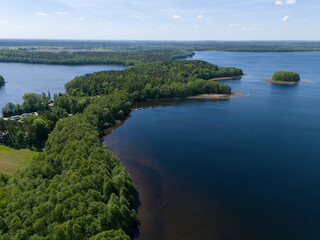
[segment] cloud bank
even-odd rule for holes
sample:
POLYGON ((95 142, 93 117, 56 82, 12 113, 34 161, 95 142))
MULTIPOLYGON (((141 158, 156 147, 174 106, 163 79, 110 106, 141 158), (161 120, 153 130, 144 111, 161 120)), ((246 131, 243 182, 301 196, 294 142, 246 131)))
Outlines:
POLYGON ((274 3, 277 5, 292 5, 296 4, 296 0, 288 0, 284 1, 282 0, 278 0, 274 3))

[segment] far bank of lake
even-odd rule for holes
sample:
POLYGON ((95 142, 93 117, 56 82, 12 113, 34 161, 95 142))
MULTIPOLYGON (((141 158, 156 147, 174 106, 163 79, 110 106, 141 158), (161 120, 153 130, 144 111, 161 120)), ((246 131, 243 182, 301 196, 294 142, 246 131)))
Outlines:
POLYGON ((140 234, 135 238, 141 240, 174 240, 197 239, 264 240, 275 239, 284 240, 301 239, 316 240, 320 238, 320 211, 319 207, 320 197, 320 161, 320 114, 318 110, 320 106, 320 70, 318 66, 320 52, 280 53, 211 52, 196 52, 194 59, 208 61, 221 66, 233 66, 242 68, 248 75, 239 80, 223 81, 231 86, 233 90, 241 90, 251 95, 246 97, 218 100, 197 99, 161 101, 142 106, 142 110, 133 111, 130 117, 106 139, 106 144, 125 164, 132 175, 139 193, 140 204, 138 218, 141 223, 140 234), (276 85, 260 80, 278 70, 283 70, 300 72, 302 79, 310 79, 310 83, 291 86, 276 85))
POLYGON ((112 70, 121 70, 126 69, 126 67, 111 65, 79 65, 79 66, 63 65, 30 64, 17 63, 0 63, 0 74, 5 78, 6 84, 0 88, 0 112, 7 102, 13 102, 14 104, 23 102, 22 97, 25 93, 37 93, 41 94, 43 92, 48 93, 49 90, 52 95, 55 93, 64 92, 64 84, 66 83, 75 77, 78 76, 99 71, 112 70))

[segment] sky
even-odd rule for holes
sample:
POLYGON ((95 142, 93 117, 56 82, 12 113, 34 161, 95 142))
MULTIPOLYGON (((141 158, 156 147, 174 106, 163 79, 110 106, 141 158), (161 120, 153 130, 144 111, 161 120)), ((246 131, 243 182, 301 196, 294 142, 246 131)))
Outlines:
POLYGON ((156 1, 148 0, 9 0, 0 0, 0 38, 41 39, 73 39, 96 40, 320 40, 320 0, 190 0, 160 0, 156 1))

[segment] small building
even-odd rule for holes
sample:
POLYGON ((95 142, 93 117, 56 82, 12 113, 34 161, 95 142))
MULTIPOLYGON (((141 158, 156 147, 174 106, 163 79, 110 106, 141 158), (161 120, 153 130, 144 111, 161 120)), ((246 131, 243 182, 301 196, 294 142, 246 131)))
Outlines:
POLYGON ((14 115, 16 116, 11 116, 11 119, 16 119, 20 117, 19 115, 14 115))
POLYGON ((20 116, 25 117, 26 117, 32 114, 30 113, 25 113, 20 116))

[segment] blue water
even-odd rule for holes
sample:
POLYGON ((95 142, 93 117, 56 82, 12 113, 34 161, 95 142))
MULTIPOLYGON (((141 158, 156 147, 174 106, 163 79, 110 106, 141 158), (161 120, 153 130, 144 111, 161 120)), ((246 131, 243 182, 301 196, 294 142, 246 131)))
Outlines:
POLYGON ((50 91, 52 96, 54 93, 65 92, 64 84, 73 79, 74 77, 99 71, 110 70, 122 70, 126 68, 120 66, 92 65, 70 66, 55 65, 35 64, 9 63, 0 63, 0 74, 5 78, 6 84, 0 88, 0 112, 7 102, 19 103, 23 103, 22 96, 26 93, 41 93, 50 91))
MULTIPOLYGON (((134 176, 139 175, 133 172, 138 168, 129 168, 136 163, 150 169, 157 173, 149 176, 144 182, 151 182, 153 175, 159 180, 161 194, 165 203, 161 219, 155 214, 165 224, 152 235, 152 226, 148 226, 145 208, 150 206, 144 202, 145 197, 140 194, 141 205, 139 218, 141 222, 139 239, 198 239, 293 240, 320 240, 320 66, 320 52, 283 53, 211 52, 197 52, 192 59, 203 60, 222 66, 233 66, 241 68, 249 75, 237 80, 222 82, 230 85, 233 90, 241 90, 251 95, 227 100, 203 100, 169 101, 167 106, 156 105, 132 112, 131 117, 107 138, 107 144, 125 163, 134 176), (277 85, 263 81, 262 78, 271 77, 273 73, 279 70, 297 71, 308 83, 301 83, 295 86, 277 85)), ((159 212, 157 208, 148 208, 148 214, 159 212)))

